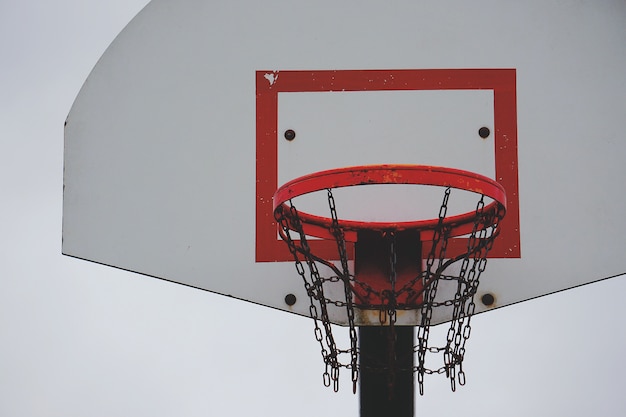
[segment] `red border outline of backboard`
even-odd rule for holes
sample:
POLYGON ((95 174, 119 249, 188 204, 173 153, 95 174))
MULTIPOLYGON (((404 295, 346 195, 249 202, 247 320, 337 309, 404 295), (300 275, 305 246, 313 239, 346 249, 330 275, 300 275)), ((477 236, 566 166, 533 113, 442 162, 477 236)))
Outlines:
MULTIPOLYGON (((368 70, 256 71, 256 262, 291 261, 292 257, 286 245, 279 239, 272 209, 272 197, 278 186, 278 93, 285 92, 363 91, 407 90, 494 90, 494 124, 495 136, 494 143, 496 180, 505 188, 507 197, 507 214, 501 226, 502 230, 489 254, 490 258, 521 258, 520 233, 517 140, 516 69, 402 69, 398 70, 368 70)), ((332 258, 336 256, 337 250, 335 241, 315 240, 310 242, 311 250, 323 258, 332 258)), ((468 242, 466 238, 457 238, 449 242, 448 254, 461 253, 468 242)))

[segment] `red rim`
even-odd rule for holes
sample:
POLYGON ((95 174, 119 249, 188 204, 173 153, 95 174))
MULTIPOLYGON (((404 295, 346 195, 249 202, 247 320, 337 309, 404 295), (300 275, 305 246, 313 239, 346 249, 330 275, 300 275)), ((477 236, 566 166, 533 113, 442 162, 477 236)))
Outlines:
MULTIPOLYGON (((341 168, 318 172, 300 177, 290 181, 278 188, 273 197, 273 205, 274 213, 282 205, 285 213, 290 213, 288 201, 302 195, 327 189, 374 184, 407 184, 449 187, 468 191, 491 198, 493 201, 482 210, 486 212, 506 209, 506 196, 504 188, 497 182, 487 177, 471 172, 450 168, 421 165, 368 165, 341 168)), ((425 233, 433 229, 439 222, 438 218, 399 222, 369 222, 339 219, 339 225, 344 231, 375 230, 417 230, 425 233)), ((306 234, 322 238, 333 238, 330 229, 333 219, 299 211, 298 215, 306 234)), ((453 237, 471 232, 476 214, 473 210, 462 214, 448 217, 444 221, 445 225, 451 227, 453 237)), ((346 240, 355 240, 357 236, 346 236, 346 240)), ((425 235, 421 239, 427 239, 430 237, 425 235)))

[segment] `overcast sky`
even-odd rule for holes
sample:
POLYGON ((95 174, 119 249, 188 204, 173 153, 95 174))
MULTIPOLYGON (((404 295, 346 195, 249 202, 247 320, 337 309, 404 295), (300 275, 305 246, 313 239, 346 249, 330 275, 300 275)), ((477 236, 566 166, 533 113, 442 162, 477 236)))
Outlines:
MULTIPOLYGON (((358 397, 352 394, 348 378, 343 381, 340 393, 322 387, 322 363, 310 320, 197 290, 71 258, 61 256, 61 237, 63 166, 63 123, 83 82, 111 41, 147 2, 143 0, 0 0, 0 189, 3 197, 0 206, 0 417, 84 416, 283 416, 358 415, 358 397)), ((444 377, 426 378, 426 396, 417 398, 416 415, 517 416, 626 416, 624 388, 626 340, 623 315, 626 279, 619 277, 502 309, 475 317, 464 366, 468 384, 452 394, 444 377)))

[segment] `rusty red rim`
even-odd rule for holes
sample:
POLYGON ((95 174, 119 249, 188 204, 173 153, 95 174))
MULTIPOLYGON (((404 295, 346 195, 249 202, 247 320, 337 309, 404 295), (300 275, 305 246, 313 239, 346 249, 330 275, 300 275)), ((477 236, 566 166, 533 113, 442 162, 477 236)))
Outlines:
MULTIPOLYGON (((506 210, 506 194, 504 188, 494 180, 476 173, 450 168, 422 165, 389 165, 385 164, 347 167, 317 172, 297 178, 286 183, 277 189, 273 197, 273 205, 274 213, 282 205, 286 214, 290 212, 287 202, 299 196, 322 190, 374 184, 402 184, 447 187, 468 191, 488 197, 494 201, 484 207, 483 212, 506 210)), ((345 231, 374 230, 408 230, 429 231, 439 224, 439 218, 397 222, 370 222, 342 219, 338 220, 340 227, 345 231)), ((323 238, 333 238, 330 229, 333 219, 299 211, 298 216, 306 234, 323 238)), ((453 237, 471 232, 477 211, 473 210, 462 214, 446 217, 443 223, 451 229, 453 237)), ((428 239, 427 235, 422 239, 428 239)))

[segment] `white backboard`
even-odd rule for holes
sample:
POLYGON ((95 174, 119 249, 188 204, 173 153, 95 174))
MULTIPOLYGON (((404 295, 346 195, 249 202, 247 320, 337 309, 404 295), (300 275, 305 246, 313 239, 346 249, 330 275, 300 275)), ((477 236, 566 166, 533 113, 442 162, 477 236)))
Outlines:
MULTIPOLYGON (((63 234, 64 254, 308 316, 308 299, 271 215, 271 197, 276 187, 292 178, 319 170, 359 164, 398 163, 439 165, 474 171, 495 179, 505 187, 509 204, 506 220, 480 284, 479 294, 491 293, 496 298, 492 306, 477 305, 480 312, 626 273, 626 230, 624 190, 626 142, 622 121, 626 119, 626 55, 624 47, 626 3, 538 2, 534 7, 518 2, 393 2, 364 1, 299 3, 290 1, 222 2, 153 0, 124 30, 100 59, 80 92, 66 122, 63 234), (283 138, 287 128, 297 132, 293 142, 283 138), (294 306, 284 302, 288 293, 297 296, 294 306), (491 132, 485 139, 477 133, 484 126, 491 132)), ((374 194, 373 199, 355 202, 378 207, 383 215, 404 204, 374 194)), ((344 323, 340 311, 332 320, 344 323)))

